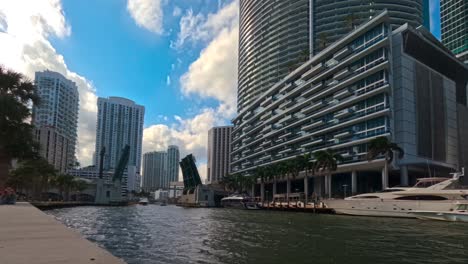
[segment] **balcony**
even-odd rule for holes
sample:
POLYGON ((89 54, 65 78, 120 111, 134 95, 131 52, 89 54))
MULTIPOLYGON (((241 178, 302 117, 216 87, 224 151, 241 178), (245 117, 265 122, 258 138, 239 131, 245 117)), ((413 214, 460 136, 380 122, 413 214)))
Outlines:
POLYGON ((318 73, 325 68, 325 67, 324 63, 319 63, 313 67, 301 76, 302 79, 309 79, 309 77, 313 76, 313 75, 318 73))
POLYGON ((347 131, 334 135, 334 138, 337 139, 343 138, 351 135, 352 133, 350 131, 347 131))
POLYGON ((305 97, 306 97, 315 92, 324 85, 323 82, 320 82, 314 85, 308 90, 301 95, 305 97))
POLYGON ((318 120, 320 121, 317 121, 309 125, 303 127, 302 129, 306 130, 310 130, 310 129, 318 127, 324 124, 325 124, 323 120, 318 120))
POLYGON ((345 89, 337 93, 333 96, 334 99, 338 99, 339 100, 348 96, 352 94, 353 90, 350 88, 346 88, 348 89, 345 89))
POLYGON ((321 101, 316 103, 315 103, 308 107, 302 109, 301 112, 301 113, 306 114, 318 109, 322 107, 322 106, 326 106, 327 105, 325 101, 321 101))
POLYGON ((343 110, 339 112, 335 113, 334 117, 337 118, 343 118, 350 115, 354 113, 355 112, 351 109, 349 108, 344 110, 343 110))
POLYGON ((334 54, 333 58, 337 60, 339 60, 345 57, 351 53, 352 51, 352 49, 351 48, 347 46, 348 47, 346 47, 339 51, 334 54))
POLYGON ((334 79, 336 80, 340 80, 346 77, 351 74, 351 72, 347 67, 345 68, 334 75, 334 79))
POLYGON ((304 144, 301 145, 302 148, 310 147, 318 144, 323 142, 325 140, 321 139, 317 139, 315 140, 314 140, 311 142, 304 144))

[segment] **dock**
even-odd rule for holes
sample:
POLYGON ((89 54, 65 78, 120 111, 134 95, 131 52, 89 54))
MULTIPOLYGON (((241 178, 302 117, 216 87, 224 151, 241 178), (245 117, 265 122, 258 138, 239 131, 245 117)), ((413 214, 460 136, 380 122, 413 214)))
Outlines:
POLYGON ((15 205, 0 205, 0 263, 5 264, 22 264, 26 263, 45 264, 63 263, 64 264, 122 264, 126 262, 116 257, 100 247, 84 238, 78 233, 68 228, 53 218, 28 203, 22 202, 15 205))

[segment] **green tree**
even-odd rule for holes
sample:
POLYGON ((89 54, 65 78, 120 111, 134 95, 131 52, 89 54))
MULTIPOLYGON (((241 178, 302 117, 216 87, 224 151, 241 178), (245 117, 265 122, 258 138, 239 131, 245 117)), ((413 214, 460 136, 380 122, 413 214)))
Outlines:
POLYGON ((53 184, 57 173, 55 169, 48 161, 43 158, 39 157, 39 158, 30 159, 21 161, 16 169, 12 170, 8 179, 8 183, 13 186, 18 190, 23 190, 31 196, 36 200, 40 200, 42 193, 50 188, 53 184))
POLYGON ((37 104, 39 101, 34 84, 28 80, 21 74, 6 69, 0 65, 0 187, 4 186, 8 177, 8 174, 11 168, 11 160, 15 158, 21 159, 37 157, 38 144, 33 140, 33 126, 28 121, 31 117, 30 103, 37 104))
MULTIPOLYGON (((314 156, 316 160, 315 165, 315 170, 317 171, 321 170, 320 171, 327 174, 328 179, 331 179, 331 177, 333 171, 336 171, 338 164, 339 163, 343 161, 343 157, 339 154, 335 153, 332 149, 327 149, 327 150, 317 151, 313 153, 314 156)), ((330 194, 331 184, 331 180, 328 183, 328 188, 326 188, 326 194, 330 199, 331 197, 331 192, 330 194)))
MULTIPOLYGON (((399 159, 403 158, 404 154, 404 150, 395 143, 391 142, 387 137, 377 137, 369 142, 368 149, 367 158, 369 162, 375 159, 380 156, 384 156, 385 160, 384 171, 386 180, 388 180, 388 165, 393 161, 394 157, 394 153, 397 152, 399 159)), ((387 185, 387 183, 384 184, 387 185)), ((387 187, 389 186, 384 186, 387 187)))

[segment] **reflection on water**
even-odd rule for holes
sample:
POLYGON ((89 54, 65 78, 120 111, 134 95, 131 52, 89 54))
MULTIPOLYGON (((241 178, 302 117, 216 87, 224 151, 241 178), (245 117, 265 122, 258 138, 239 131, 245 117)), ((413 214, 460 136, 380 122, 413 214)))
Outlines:
POLYGON ((468 263, 468 225, 460 223, 435 222, 406 219, 394 219, 355 217, 277 212, 231 210, 221 209, 188 209, 172 206, 147 206, 113 207, 80 207, 47 211, 68 226, 77 230, 90 240, 95 242, 129 263, 224 263, 360 263, 468 263))

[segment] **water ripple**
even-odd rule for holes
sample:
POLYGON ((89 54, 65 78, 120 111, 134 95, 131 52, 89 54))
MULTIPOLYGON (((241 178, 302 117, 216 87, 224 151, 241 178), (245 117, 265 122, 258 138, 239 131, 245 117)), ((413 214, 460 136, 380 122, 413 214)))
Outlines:
POLYGON ((105 248, 115 255, 122 258, 131 264, 168 263, 180 264, 193 263, 207 264, 294 263, 435 263, 441 264, 468 263, 468 229, 466 224, 423 221, 407 219, 395 219, 351 217, 297 213, 247 211, 218 209, 186 209, 173 206, 162 207, 154 205, 146 206, 114 207, 86 207, 70 208, 48 211, 66 225, 81 232, 83 236, 105 248))

